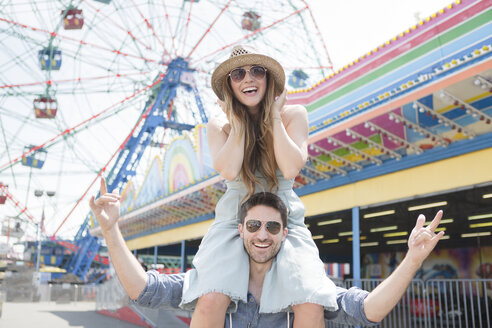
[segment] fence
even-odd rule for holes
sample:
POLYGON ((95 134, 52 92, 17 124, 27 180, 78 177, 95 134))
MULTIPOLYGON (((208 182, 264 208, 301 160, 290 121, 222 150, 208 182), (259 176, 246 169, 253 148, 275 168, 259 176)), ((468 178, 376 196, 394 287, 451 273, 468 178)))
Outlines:
POLYGON ((38 288, 39 302, 55 302, 59 303, 80 302, 96 302, 96 291, 97 287, 94 285, 83 285, 63 283, 63 284, 40 284, 38 288))
POLYGON ((96 285, 90 284, 77 284, 63 283, 59 284, 49 283, 42 283, 42 274, 36 274, 32 268, 23 268, 25 269, 12 272, 6 272, 4 279, 0 283, 0 291, 7 302, 56 302, 61 303, 91 301, 96 302, 96 285))
MULTIPOLYGON (((429 280, 425 281, 416 279, 412 280, 401 300, 382 322, 375 327, 396 328, 476 328, 492 328, 492 279, 455 279, 429 280)), ((98 286, 97 299, 97 309, 116 309, 129 304, 128 299, 118 280, 114 278, 98 286)), ((365 290, 372 291, 383 280, 379 279, 345 280, 336 279, 336 284, 342 287, 349 288, 353 286, 357 286, 365 290)), ((134 310, 149 323, 155 323, 158 316, 158 309, 147 309, 131 305, 134 310)), ((330 322, 327 327, 332 328, 346 327, 346 326, 330 322)))
MULTIPOLYGON (((492 327, 492 279, 445 279, 441 280, 413 280, 400 301, 384 320, 375 327, 400 328, 446 328, 451 327, 458 328, 488 328, 492 327)), ((383 280, 379 279, 363 279, 358 281, 350 280, 345 280, 345 288, 357 286, 370 292, 383 280)), ((344 327, 343 325, 331 323, 327 326, 333 328, 344 327)))
POLYGON ((145 322, 149 324, 153 327, 163 327, 174 326, 170 323, 173 320, 180 320, 175 317, 179 316, 190 319, 191 315, 189 312, 182 310, 175 310, 171 311, 161 308, 153 309, 140 306, 132 303, 123 288, 116 275, 115 274, 112 278, 97 286, 96 307, 97 312, 106 310, 112 312, 125 307, 129 307, 145 322))

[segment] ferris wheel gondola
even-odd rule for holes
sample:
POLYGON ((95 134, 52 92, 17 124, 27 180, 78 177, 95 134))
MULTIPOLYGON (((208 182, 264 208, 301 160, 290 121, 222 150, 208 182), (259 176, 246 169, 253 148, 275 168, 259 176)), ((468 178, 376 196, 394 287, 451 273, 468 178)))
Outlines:
POLYGON ((243 14, 243 18, 241 22, 241 26, 243 30, 252 31, 259 29, 261 27, 261 23, 260 18, 262 17, 255 12, 253 11, 248 11, 243 14))
POLYGON ((43 168, 44 165, 46 160, 47 154, 47 150, 43 149, 45 148, 40 148, 33 145, 29 145, 24 147, 24 153, 29 155, 22 156, 22 165, 30 167, 39 169, 43 168), (36 149, 34 150, 32 152, 32 149, 36 149))
POLYGON ((54 47, 49 46, 38 51, 38 57, 40 66, 42 70, 60 70, 62 62, 62 51, 54 47))
POLYGON ((69 30, 82 29, 82 28, 84 24, 84 20, 83 11, 80 9, 70 7, 67 9, 62 11, 61 13, 64 23, 64 28, 65 30, 69 30))
POLYGON ((303 88, 307 86, 306 81, 307 81, 309 77, 310 76, 303 71, 304 70, 298 69, 293 71, 289 77, 288 84, 294 88, 298 89, 299 88, 303 88))
POLYGON ((43 119, 45 118, 50 119, 55 118, 58 110, 58 105, 56 99, 54 99, 48 96, 40 96, 34 100, 33 105, 36 119, 37 118, 43 119))

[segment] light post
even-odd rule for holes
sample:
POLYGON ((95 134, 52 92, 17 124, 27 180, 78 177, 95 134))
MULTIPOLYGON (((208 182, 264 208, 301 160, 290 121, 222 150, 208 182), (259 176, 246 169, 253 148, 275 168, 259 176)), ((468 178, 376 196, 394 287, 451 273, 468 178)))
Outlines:
MULTIPOLYGON (((37 237, 36 235, 37 243, 37 250, 36 269, 36 273, 39 273, 40 264, 41 244, 41 240, 40 236, 41 232, 41 228, 40 225, 42 225, 44 220, 45 199, 43 199, 43 203, 41 220, 37 225, 37 237)), ((37 198, 41 197, 45 194, 49 197, 53 197, 56 193, 53 191, 36 190, 35 189, 34 194, 37 198)))

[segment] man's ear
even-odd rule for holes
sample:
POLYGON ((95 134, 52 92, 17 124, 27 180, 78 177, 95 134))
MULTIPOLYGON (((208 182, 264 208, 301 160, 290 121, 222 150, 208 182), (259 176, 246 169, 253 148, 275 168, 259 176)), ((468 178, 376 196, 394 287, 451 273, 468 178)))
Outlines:
POLYGON ((283 233, 282 242, 285 240, 288 233, 288 229, 286 228, 284 228, 283 233))
POLYGON ((240 238, 243 239, 243 226, 241 223, 238 225, 238 229, 240 234, 240 238))

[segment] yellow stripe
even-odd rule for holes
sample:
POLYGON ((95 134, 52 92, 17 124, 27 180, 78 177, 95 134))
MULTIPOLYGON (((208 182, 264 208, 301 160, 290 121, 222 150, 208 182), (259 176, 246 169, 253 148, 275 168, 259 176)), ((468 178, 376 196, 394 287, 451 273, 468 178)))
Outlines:
MULTIPOLYGON (((464 101, 469 104, 485 98, 491 95, 490 94, 487 90, 487 92, 485 92, 476 96, 466 99, 464 101)), ((451 110, 456 108, 457 106, 453 104, 450 105, 445 107, 444 107, 436 111, 439 112, 437 113, 443 114, 451 110)))
POLYGON ((492 181, 492 174, 490 170, 492 166, 492 148, 483 150, 452 158, 369 179, 300 197, 306 207, 306 216, 310 216, 338 211, 352 208, 356 206, 362 206, 381 203, 424 194, 448 190, 492 181))
POLYGON ((212 224, 213 220, 205 221, 177 228, 160 232, 153 234, 130 240, 126 242, 128 246, 131 250, 151 247, 157 245, 167 245, 180 242, 183 240, 194 239, 203 237, 208 230, 209 226, 212 224))

